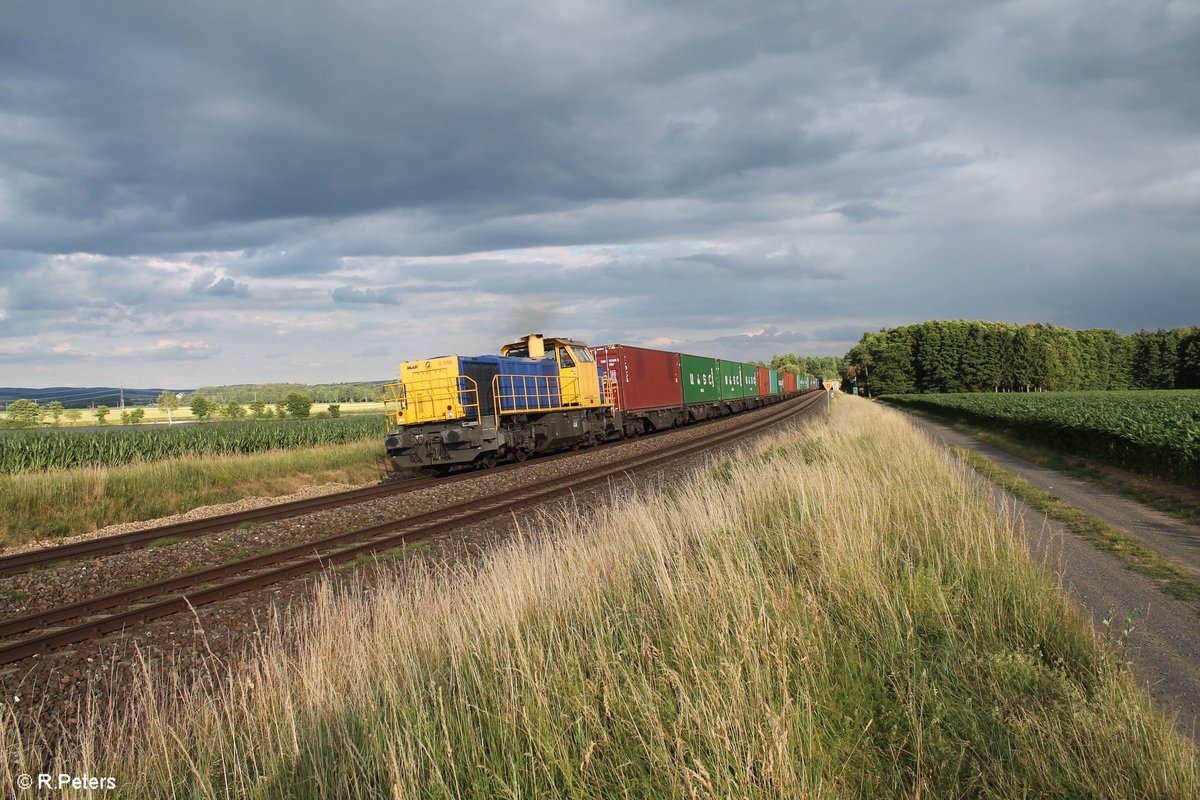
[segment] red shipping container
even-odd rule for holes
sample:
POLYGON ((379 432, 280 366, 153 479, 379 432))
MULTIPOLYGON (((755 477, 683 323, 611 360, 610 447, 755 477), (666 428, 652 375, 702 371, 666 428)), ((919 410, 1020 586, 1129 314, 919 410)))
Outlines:
POLYGON ((605 375, 616 377, 618 391, 617 406, 620 410, 631 411, 681 407, 683 403, 678 354, 619 344, 591 348, 594 356, 603 369, 605 375))
POLYGON ((796 373, 789 371, 785 371, 782 373, 783 377, 783 390, 786 395, 797 391, 797 377, 796 373))
POLYGON ((766 367, 759 366, 757 369, 757 380, 758 396, 762 397, 770 394, 770 370, 766 367))

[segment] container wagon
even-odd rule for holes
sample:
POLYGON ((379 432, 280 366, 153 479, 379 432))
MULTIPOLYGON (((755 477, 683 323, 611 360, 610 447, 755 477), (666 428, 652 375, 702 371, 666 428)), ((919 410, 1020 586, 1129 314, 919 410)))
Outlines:
POLYGON ((616 344, 592 348, 595 359, 614 387, 612 407, 621 414, 621 427, 627 436, 683 425, 686 419, 683 403, 683 388, 680 378, 680 354, 626 345, 616 344))

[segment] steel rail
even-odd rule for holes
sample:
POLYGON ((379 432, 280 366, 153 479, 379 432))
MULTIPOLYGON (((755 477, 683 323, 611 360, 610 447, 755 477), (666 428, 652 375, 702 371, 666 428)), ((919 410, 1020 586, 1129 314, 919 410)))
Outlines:
MULTIPOLYGON (((523 467, 527 463, 542 463, 574 455, 576 450, 546 455, 529 462, 507 464, 480 471, 470 471, 442 478, 426 477, 402 481, 392 481, 320 496, 273 504, 252 509, 152 527, 79 542, 0 556, 0 578, 24 573, 36 569, 48 568, 60 563, 98 557, 145 547, 160 540, 170 538, 194 538, 246 524, 278 520, 416 491, 433 485, 454 483, 523 467)), ((615 446, 629 441, 624 439, 603 443, 600 447, 615 446)), ((668 429, 650 435, 657 436, 678 429, 668 429)), ((700 423, 705 424, 728 418, 722 417, 700 423)))
MULTIPOLYGON (((287 561, 336 544, 376 536, 395 529, 399 526, 408 526, 446 519, 447 513, 453 514, 455 507, 451 506, 367 527, 325 537, 235 562, 170 578, 66 605, 0 621, 0 639, 123 605, 253 569, 287 561)), ((528 487, 518 487, 483 499, 478 502, 487 503, 528 492, 528 487)), ((762 420, 758 416, 745 422, 750 425, 762 420)), ((610 468, 611 464, 590 468, 596 470, 610 468)), ((586 470, 577 474, 586 474, 586 470)))
POLYGON ((753 434, 789 417, 809 413, 819 406, 820 396, 801 397, 795 408, 790 404, 711 438, 674 445, 663 450, 587 469, 559 479, 559 485, 531 491, 529 486, 512 489, 471 503, 472 510, 447 518, 447 508, 340 534, 220 567, 202 571, 5 622, 1 630, 8 636, 93 613, 267 565, 290 562, 313 551, 316 555, 291 564, 204 589, 34 637, 0 647, 0 665, 16 662, 41 652, 73 644, 259 588, 369 554, 529 507, 591 486, 623 473, 647 468, 753 434), (319 550, 357 539, 373 539, 322 555, 319 550))
POLYGON ((101 556, 143 547, 164 538, 191 538, 231 528, 249 522, 260 522, 284 518, 366 501, 378 497, 418 490, 437 481, 431 478, 395 484, 379 484, 327 495, 274 504, 253 509, 163 525, 115 535, 0 557, 0 578, 68 561, 101 556))

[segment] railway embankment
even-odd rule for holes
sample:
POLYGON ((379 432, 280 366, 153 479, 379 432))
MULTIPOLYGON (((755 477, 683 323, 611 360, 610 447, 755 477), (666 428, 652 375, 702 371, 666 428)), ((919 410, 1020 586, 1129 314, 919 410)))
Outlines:
POLYGON ((936 440, 973 453, 980 470, 1013 489, 1026 500, 1013 500, 1026 520, 1022 530, 1026 544, 1046 566, 1059 576, 1070 597, 1087 613, 1097 630, 1129 631, 1121 643, 1135 674, 1167 714, 1176 717, 1180 729, 1200 741, 1200 542, 1200 528, 1084 480, 1032 462, 935 421, 912 416, 912 421, 936 440))
POLYGON ((449 477, 390 482, 258 508, 210 509, 190 520, 159 520, 155 527, 0 557, 0 665, 0 695, 15 698, 10 708, 27 740, 39 738, 46 720, 62 719, 76 727, 80 700, 102 705, 126 697, 129 680, 138 681, 146 661, 165 661, 175 682, 207 681, 223 668, 216 663, 242 660, 240 644, 255 636, 258 621, 275 614, 286 616, 309 601, 312 576, 342 580, 349 576, 403 572, 414 561, 426 566, 472 557, 558 505, 583 508, 644 485, 667 485, 712 456, 773 428, 810 417, 826 407, 825 395, 817 393, 793 401, 650 436, 449 477))
POLYGON ((1143 692, 1126 665, 1119 638, 1101 638, 1023 547, 1021 518, 996 505, 992 488, 891 411, 843 397, 825 422, 779 433, 655 490, 558 510, 529 535, 453 565, 371 582, 323 582, 301 616, 264 626, 251 649, 212 680, 178 684, 169 669, 150 665, 112 708, 81 709, 80 726, 50 754, 6 731, 5 779, 34 766, 115 777, 118 796, 274 796, 912 796, 916 795, 1194 797, 1200 790, 1196 751, 1143 692))

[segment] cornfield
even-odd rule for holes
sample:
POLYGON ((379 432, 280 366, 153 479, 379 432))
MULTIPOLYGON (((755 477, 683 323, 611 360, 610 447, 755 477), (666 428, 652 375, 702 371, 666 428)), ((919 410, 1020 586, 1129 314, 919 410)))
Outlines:
POLYGON ((8 473, 88 466, 107 466, 169 459, 185 455, 236 455, 283 449, 347 443, 385 435, 384 419, 380 414, 326 419, 264 421, 181 425, 164 428, 126 429, 106 431, 21 431, 0 435, 0 472, 8 473))
POLYGON ((1200 485, 1200 391, 1184 390, 1038 393, 889 395, 884 399, 898 405, 953 417, 987 428, 1004 430, 1013 435, 1074 454, 1091 457, 1119 467, 1173 479, 1193 486, 1200 485))

